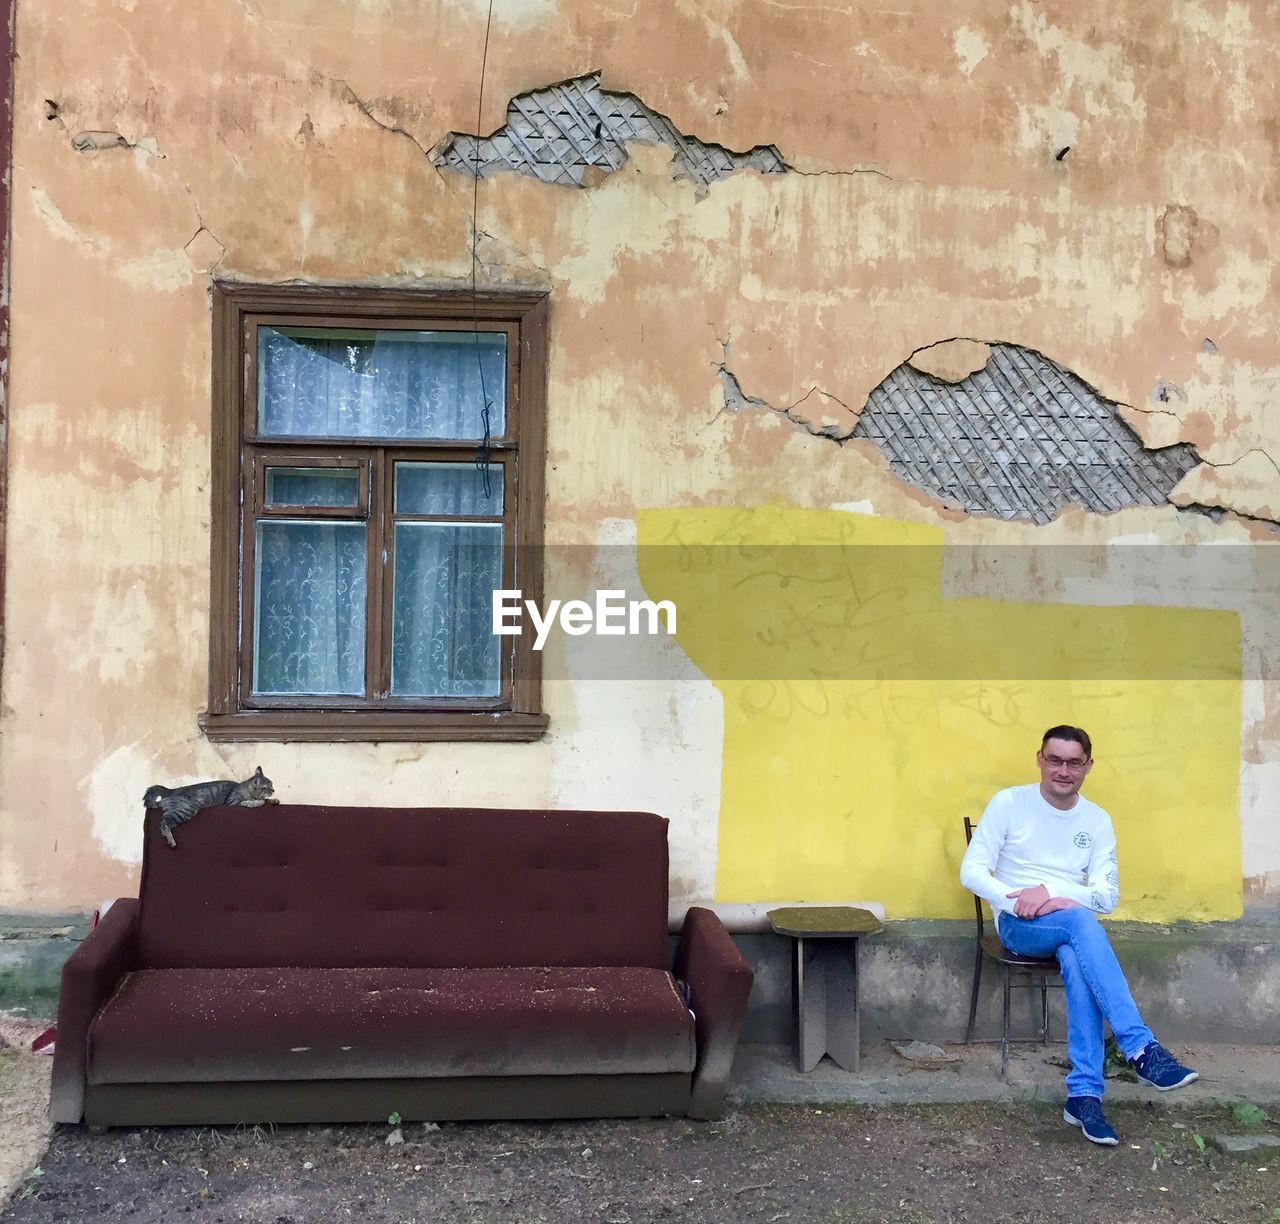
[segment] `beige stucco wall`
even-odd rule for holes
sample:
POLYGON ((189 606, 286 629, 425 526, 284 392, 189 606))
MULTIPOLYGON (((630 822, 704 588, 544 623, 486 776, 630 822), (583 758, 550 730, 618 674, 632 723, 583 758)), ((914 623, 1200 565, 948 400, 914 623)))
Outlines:
MULTIPOLYGON (((542 286, 552 291, 547 530, 554 543, 629 543, 639 510, 773 502, 943 524, 954 541, 1270 542, 1280 506, 1276 258, 1278 219, 1276 46, 1280 19, 1262 3, 1115 4, 903 3, 886 10, 764 0, 613 4, 583 0, 495 0, 482 130, 498 127, 511 95, 600 68, 606 88, 633 92, 687 133, 737 149, 774 142, 796 173, 735 175, 700 193, 671 177, 665 149, 637 149, 628 167, 578 192, 507 174, 480 184, 480 284, 542 286), (1174 499, 1229 508, 1223 523, 1160 506, 1098 517, 1071 510, 1047 528, 957 519, 897 482, 868 444, 832 445, 768 409, 725 412, 721 362, 748 393, 813 424, 849 424, 879 380, 917 348, 956 336, 1035 347, 1119 402, 1149 445, 1193 440, 1204 460, 1174 499), (1182 392, 1153 402, 1161 382, 1182 392)), ((469 284, 471 183, 424 156, 447 131, 474 129, 486 6, 479 0, 79 0, 72 9, 18 0, 14 153, 7 606, 0 755, 0 909, 81 907, 136 887, 141 792, 152 781, 245 775, 260 762, 289 801, 651 807, 672 817, 675 892, 690 899, 714 893, 724 734, 721 698, 671 642, 656 646, 670 680, 642 687, 576 680, 560 646, 546 663, 551 732, 537 745, 210 745, 195 726, 207 698, 211 278, 425 286, 469 284), (125 145, 83 152, 72 144, 81 132, 120 132, 125 145)), ((1241 729, 1239 827, 1246 896, 1273 904, 1280 891, 1280 702, 1271 643, 1245 632, 1250 665, 1241 729)), ((1123 599, 1123 580, 1066 595, 1084 602, 1123 599)), ((1032 597, 1062 596, 1051 575, 1032 597)))

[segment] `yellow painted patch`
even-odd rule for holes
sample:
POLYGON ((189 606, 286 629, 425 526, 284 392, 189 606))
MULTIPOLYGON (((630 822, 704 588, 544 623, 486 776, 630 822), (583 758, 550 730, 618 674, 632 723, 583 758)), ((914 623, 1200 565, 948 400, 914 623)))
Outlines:
MULTIPOLYGON (((649 597, 677 603, 679 643, 724 696, 725 730, 716 896, 722 901, 881 899, 890 918, 968 916, 973 902, 957 881, 965 814, 977 819, 994 790, 1038 778, 1033 758, 1044 728, 1061 722, 1083 725, 1094 738, 1096 763, 1084 792, 1111 813, 1120 846, 1122 917, 1142 921, 1236 918, 1242 913, 1238 795, 1241 695, 1239 622, 1235 612, 1143 606, 1085 606, 942 597, 942 532, 937 528, 839 512, 765 507, 644 511, 639 515, 640 573, 649 597)), ((1052 549, 1043 549, 1036 561, 1052 565, 1052 549)))

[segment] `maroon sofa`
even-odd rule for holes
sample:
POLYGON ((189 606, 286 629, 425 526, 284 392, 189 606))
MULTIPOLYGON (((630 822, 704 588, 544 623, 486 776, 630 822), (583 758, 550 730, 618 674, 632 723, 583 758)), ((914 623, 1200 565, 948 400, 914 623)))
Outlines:
POLYGON ((392 1113, 423 1120, 720 1114, 753 973, 712 911, 691 908, 668 972, 667 820, 636 812, 341 808, 281 805, 262 809, 209 808, 176 831, 177 850, 162 841, 155 812, 147 815, 140 897, 117 901, 63 967, 50 1107, 54 1121, 128 1125, 384 1120, 392 1113))

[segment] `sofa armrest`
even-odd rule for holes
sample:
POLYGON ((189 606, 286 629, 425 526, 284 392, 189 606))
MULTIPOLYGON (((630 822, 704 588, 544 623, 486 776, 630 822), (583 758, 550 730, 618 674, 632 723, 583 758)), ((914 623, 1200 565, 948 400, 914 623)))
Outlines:
POLYGON ((710 909, 695 907, 689 908, 675 954, 675 976, 689 986, 689 1005, 695 1016, 697 1055, 688 1116, 709 1121, 721 1115, 738 1037, 755 973, 735 945, 721 919, 710 909))
POLYGON ((93 1020, 135 962, 139 900, 132 898, 122 898, 113 903, 103 918, 65 962, 61 975, 54 1063, 51 1080, 50 1119, 56 1122, 79 1123, 83 1117, 88 1034, 93 1020))

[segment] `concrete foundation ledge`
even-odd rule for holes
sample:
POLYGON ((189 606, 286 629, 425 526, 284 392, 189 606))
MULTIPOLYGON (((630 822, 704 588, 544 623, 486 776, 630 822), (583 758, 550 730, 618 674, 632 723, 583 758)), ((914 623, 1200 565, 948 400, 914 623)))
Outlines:
POLYGON ((17 912, 0 912, 0 1010, 38 1018, 52 1018, 56 1013, 62 964, 89 931, 89 916, 83 913, 34 915, 17 912))
MULTIPOLYGON (((789 1046, 754 1044, 740 1046, 735 1060, 730 1098, 734 1104, 783 1103, 822 1106, 845 1104, 871 1105, 944 1104, 1038 1100, 1060 1105, 1065 1096, 1065 1048, 1061 1043, 1020 1045, 1011 1054, 1008 1076, 1000 1078, 1000 1047, 994 1043, 950 1044, 945 1050, 956 1059, 938 1069, 924 1070, 895 1053, 886 1041, 864 1042, 860 1071, 848 1073, 825 1058, 809 1073, 799 1072, 789 1046)), ((1221 1108, 1224 1127, 1231 1121, 1227 1106, 1246 1101, 1265 1108, 1274 1119, 1280 1099, 1280 1046, 1199 1042, 1178 1047, 1178 1052, 1200 1073, 1200 1080, 1176 1092, 1161 1093, 1142 1084, 1113 1080, 1106 1081, 1107 1102, 1141 1102, 1166 1110, 1221 1108)))
MULTIPOLYGON (((1162 1040, 1275 1043, 1280 1005, 1280 921, 1161 925, 1107 923, 1109 933, 1143 1016, 1162 1040)), ((888 1038, 913 1038, 940 1043, 964 1040, 974 966, 975 924, 971 921, 917 921, 889 922, 883 934, 862 939, 860 946, 860 1004, 864 1042, 888 1038)), ((784 1043, 791 1039, 791 941, 771 934, 742 934, 734 938, 757 973, 742 1038, 746 1042, 784 1043)), ((976 1032, 978 1039, 1000 1036, 1001 975, 997 966, 987 961, 983 968, 976 1032)), ((1039 991, 1019 990, 1013 994, 1013 1034, 1031 1037, 1038 1029, 1039 991)), ((1060 991, 1051 991, 1051 1029, 1058 1037, 1065 1033, 1060 991)))

